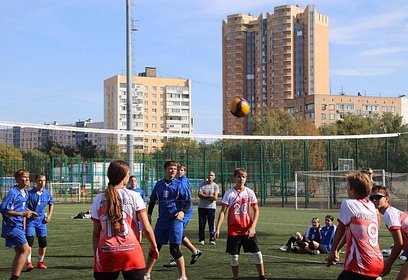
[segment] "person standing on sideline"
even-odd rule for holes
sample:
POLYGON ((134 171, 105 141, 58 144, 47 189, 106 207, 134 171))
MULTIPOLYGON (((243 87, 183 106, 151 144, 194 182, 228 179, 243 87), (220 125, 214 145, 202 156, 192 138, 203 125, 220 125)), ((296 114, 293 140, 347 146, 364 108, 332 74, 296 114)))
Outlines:
POLYGON ((137 220, 141 222, 143 228, 144 234, 150 245, 149 250, 149 257, 156 259, 159 255, 154 234, 147 217, 144 203, 141 197, 136 193, 125 188, 128 182, 130 175, 130 169, 128 163, 121 160, 110 162, 107 173, 109 181, 108 185, 105 191, 97 195, 94 200, 91 213, 91 219, 93 222, 93 235, 92 239, 94 255, 94 278, 97 280, 113 280, 118 278, 120 271, 125 280, 143 280, 146 266, 143 251, 140 243, 137 237, 138 233, 137 220))
POLYGON ((349 198, 342 201, 340 212, 338 218, 338 225, 335 234, 331 250, 327 258, 327 266, 335 265, 339 260, 340 245, 344 236, 347 248, 344 264, 344 269, 336 280, 361 279, 374 280, 382 273, 384 265, 383 262, 383 257, 379 248, 378 239, 380 218, 377 210, 372 202, 368 198, 372 189, 371 179, 363 172, 347 175, 347 193, 349 198))
POLYGON ((209 234, 210 234, 209 241, 210 245, 215 245, 214 232, 215 232, 214 228, 216 207, 216 202, 218 197, 219 191, 219 186, 214 182, 215 178, 215 174, 214 171, 209 171, 207 180, 200 184, 198 193, 199 199, 198 209, 199 225, 199 243, 204 246, 205 242, 205 225, 208 220, 209 234))
POLYGON ((16 184, 5 196, 0 205, 0 210, 3 219, 2 224, 2 232, 1 237, 5 238, 7 247, 14 248, 15 254, 12 265, 11 277, 10 280, 18 280, 30 250, 26 237, 24 226, 24 219, 38 216, 37 213, 27 209, 28 193, 26 189, 29 185, 30 181, 29 177, 30 175, 28 171, 24 169, 19 169, 15 172, 14 176, 16 180, 16 184))
MULTIPOLYGON (((138 186, 136 177, 133 174, 131 177, 130 175, 129 181, 130 185, 129 190, 135 191, 135 192, 139 193, 145 204, 146 206, 146 197, 144 191, 138 186)), ((142 227, 140 221, 138 221, 138 225, 139 233, 138 237, 140 242, 142 241, 142 227)))
MULTIPOLYGON (((197 262, 197 260, 201 257, 202 253, 202 252, 195 247, 191 242, 188 237, 183 234, 182 244, 188 248, 192 253, 190 264, 193 264, 197 262)), ((190 198, 191 196, 191 187, 190 182, 186 175, 186 166, 182 164, 178 164, 178 170, 177 177, 184 185, 188 187, 188 189, 190 192, 190 198)), ((193 213, 193 204, 191 201, 191 206, 187 213, 185 215, 183 221, 183 226, 184 228, 185 229, 191 218, 193 213)), ((167 263, 162 266, 167 267, 177 267, 177 264, 174 258, 167 263)), ((184 229, 183 231, 184 234, 184 229)))
POLYGON ((242 168, 238 168, 234 170, 234 176, 235 186, 226 192, 221 202, 222 208, 219 214, 214 238, 219 239, 221 226, 228 208, 228 235, 226 252, 230 254, 230 263, 234 280, 239 279, 239 257, 241 245, 243 246, 244 252, 248 252, 252 253, 254 262, 256 266, 260 280, 265 280, 265 277, 262 252, 261 253, 256 235, 256 227, 259 217, 259 212, 257 199, 255 193, 250 189, 244 186, 247 178, 247 172, 242 168), (251 215, 251 207, 253 212, 251 215))
POLYGON ((26 220, 26 235, 28 243, 30 247, 30 252, 27 259, 26 267, 26 271, 30 271, 34 268, 31 259, 31 248, 34 243, 34 235, 36 235, 38 240, 39 250, 38 248, 37 268, 44 269, 48 269, 44 262, 47 243, 47 223, 49 223, 53 214, 54 206, 53 198, 50 192, 45 188, 46 184, 46 176, 42 173, 38 173, 35 178, 36 187, 32 188, 28 193, 28 207, 29 209, 38 213, 39 217, 31 217, 26 220), (44 210, 48 204, 48 214, 46 214, 44 210))
MULTIPOLYGON (((389 274, 392 266, 395 261, 401 254, 402 250, 407 251, 408 249, 408 213, 403 212, 391 206, 390 201, 389 191, 387 187, 378 185, 374 185, 369 199, 373 202, 375 206, 384 217, 384 221, 393 238, 393 245, 389 256, 384 263, 384 268, 381 275, 385 276, 389 274)), ((397 278, 399 280, 404 279, 408 279, 408 262, 405 262, 401 268, 397 278)))
MULTIPOLYGON (((170 253, 177 264, 179 276, 178 277, 179 280, 186 280, 185 261, 179 246, 182 244, 184 226, 183 221, 185 215, 189 210, 191 206, 191 198, 189 188, 179 180, 176 177, 178 169, 178 164, 174 161, 166 161, 164 165, 165 174, 165 178, 157 182, 150 196, 148 211, 149 220, 151 221, 151 216, 156 202, 159 203, 158 217, 154 231, 159 251, 164 244, 169 244, 170 253)), ((154 265, 156 261, 155 259, 149 258, 145 276, 145 280, 149 280, 154 265)))

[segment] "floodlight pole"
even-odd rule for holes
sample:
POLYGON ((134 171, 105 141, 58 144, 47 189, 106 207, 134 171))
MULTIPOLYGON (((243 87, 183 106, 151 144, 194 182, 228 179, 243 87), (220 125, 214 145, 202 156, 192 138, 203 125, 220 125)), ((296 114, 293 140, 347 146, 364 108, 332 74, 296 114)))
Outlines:
MULTIPOLYGON (((131 15, 131 0, 126 0, 126 53, 127 75, 127 83, 126 87, 127 91, 127 104, 126 109, 127 115, 126 113, 127 125, 127 131, 133 131, 132 112, 132 62, 131 41, 132 43, 131 37, 132 27, 131 22, 132 24, 131 15)), ((127 136, 127 161, 130 167, 130 174, 133 175, 134 171, 134 148, 133 144, 134 140, 134 136, 129 134, 127 136)))

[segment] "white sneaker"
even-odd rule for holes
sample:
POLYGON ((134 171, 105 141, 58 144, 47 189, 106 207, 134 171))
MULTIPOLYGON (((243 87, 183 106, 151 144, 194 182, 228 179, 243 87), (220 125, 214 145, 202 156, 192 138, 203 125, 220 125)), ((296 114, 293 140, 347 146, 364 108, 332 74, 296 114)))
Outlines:
POLYGON ((144 276, 144 280, 151 280, 150 274, 145 274, 144 276))
POLYGON ((216 245, 216 242, 213 240, 212 239, 209 243, 211 244, 209 245, 216 245))
POLYGON ((199 244, 204 245, 205 243, 205 241, 203 240, 199 242, 199 244))
POLYGON ((179 277, 181 278, 177 278, 177 280, 188 280, 188 278, 186 277, 179 277))
POLYGON ((319 250, 315 250, 314 249, 313 254, 316 255, 320 254, 320 251, 319 250))
POLYGON ((288 246, 284 245, 280 247, 279 250, 283 251, 287 251, 288 246))

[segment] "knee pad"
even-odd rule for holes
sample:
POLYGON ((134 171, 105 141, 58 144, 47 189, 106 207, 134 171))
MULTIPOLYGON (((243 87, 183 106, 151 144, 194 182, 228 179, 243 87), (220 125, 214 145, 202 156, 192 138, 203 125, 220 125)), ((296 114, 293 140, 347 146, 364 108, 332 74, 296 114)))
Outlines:
POLYGON ((230 259, 231 257, 230 262, 231 266, 238 266, 239 264, 239 255, 230 255, 230 259))
POLYGON ((263 262, 263 257, 261 252, 260 251, 256 253, 251 254, 253 255, 253 260, 255 264, 262 264, 263 262))
POLYGON ((38 239, 38 244, 40 248, 45 248, 47 245, 47 241, 45 236, 43 237, 39 236, 38 239))
POLYGON ((182 254, 180 250, 180 245, 176 244, 170 244, 170 253, 175 260, 180 259, 178 258, 182 257, 182 254))
POLYGON ((29 246, 32 247, 34 243, 34 236, 26 236, 27 241, 29 246))

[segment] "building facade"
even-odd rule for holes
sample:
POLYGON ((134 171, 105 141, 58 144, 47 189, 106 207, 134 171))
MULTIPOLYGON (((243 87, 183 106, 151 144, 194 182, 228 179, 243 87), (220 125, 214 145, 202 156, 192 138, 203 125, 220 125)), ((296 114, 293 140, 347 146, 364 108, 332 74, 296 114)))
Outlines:
MULTIPOLYGON (((181 134, 191 134, 193 130, 193 122, 191 106, 191 79, 169 78, 156 77, 156 68, 146 67, 145 72, 133 77, 132 84, 132 99, 131 114, 133 131, 146 132, 155 132, 181 134)), ((104 83, 104 121, 106 129, 127 130, 127 117, 126 113, 127 103, 126 76, 121 76, 117 75, 105 80, 104 83)), ((146 136, 144 137, 134 137, 134 149, 140 151, 153 151, 162 147, 165 140, 163 137, 158 137, 146 136)), ((109 138, 108 146, 117 145, 122 151, 126 151, 126 134, 120 135, 119 134, 109 138)))
POLYGON ((301 98, 317 94, 324 95, 329 95, 329 21, 328 17, 317 12, 315 6, 308 6, 304 9, 292 5, 276 6, 273 14, 265 13, 256 18, 250 15, 242 14, 229 15, 222 25, 223 51, 223 134, 246 134, 250 131, 249 118, 261 116, 265 109, 285 109, 285 100, 301 98), (251 112, 248 118, 235 118, 229 111, 229 104, 236 97, 244 97, 251 104, 251 112))

